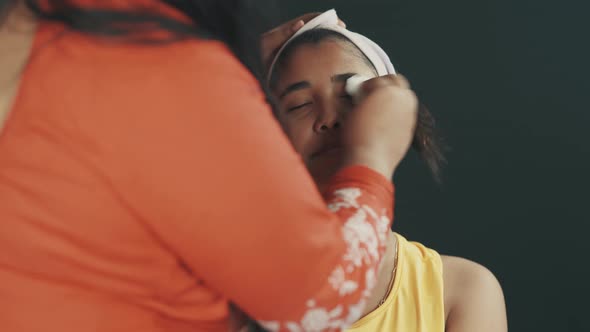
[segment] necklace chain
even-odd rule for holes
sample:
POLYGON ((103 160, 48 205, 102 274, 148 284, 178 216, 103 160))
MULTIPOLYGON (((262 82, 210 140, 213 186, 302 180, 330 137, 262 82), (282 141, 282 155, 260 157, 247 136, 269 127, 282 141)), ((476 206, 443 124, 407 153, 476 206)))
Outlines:
POLYGON ((398 252, 399 240, 396 241, 394 260, 394 266, 391 273, 391 277, 389 283, 388 288, 386 293, 379 303, 378 307, 380 307, 386 300, 391 292, 396 276, 396 272, 398 263, 398 252))

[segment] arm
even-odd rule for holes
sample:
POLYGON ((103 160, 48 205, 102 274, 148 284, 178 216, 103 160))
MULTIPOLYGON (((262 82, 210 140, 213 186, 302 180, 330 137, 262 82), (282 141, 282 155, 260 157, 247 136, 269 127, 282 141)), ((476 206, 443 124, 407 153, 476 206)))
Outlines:
MULTIPOLYGON (((160 64, 164 69, 139 80, 141 98, 128 98, 108 131, 113 140, 105 144, 117 161, 109 175, 123 200, 136 212, 138 218, 205 283, 228 298, 273 331, 290 327, 305 329, 341 329, 358 319, 375 281, 375 273, 384 250, 392 212, 393 188, 385 177, 365 167, 355 166, 344 169, 334 177, 327 191, 328 209, 304 166, 275 121, 253 79, 220 44, 209 42, 193 42, 163 47, 169 60, 160 64), (288 286, 298 284, 297 290, 288 286)), ((109 81, 105 87, 111 94, 128 93, 129 78, 123 77, 115 82, 109 81)))
POLYGON ((443 257, 444 269, 445 297, 448 297, 448 303, 449 307, 446 324, 446 332, 466 332, 470 331, 493 332, 507 331, 507 320, 503 294, 500 284, 491 272, 483 266, 461 258, 453 257, 443 257))

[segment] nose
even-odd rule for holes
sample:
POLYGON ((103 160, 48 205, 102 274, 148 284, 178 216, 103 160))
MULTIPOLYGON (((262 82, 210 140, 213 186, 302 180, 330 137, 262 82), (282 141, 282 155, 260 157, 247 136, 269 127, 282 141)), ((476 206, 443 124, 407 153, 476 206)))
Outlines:
POLYGON ((318 113, 316 120, 314 124, 314 132, 319 133, 324 133, 329 131, 333 129, 339 129, 342 125, 342 117, 341 113, 336 106, 329 105, 325 105, 318 113))

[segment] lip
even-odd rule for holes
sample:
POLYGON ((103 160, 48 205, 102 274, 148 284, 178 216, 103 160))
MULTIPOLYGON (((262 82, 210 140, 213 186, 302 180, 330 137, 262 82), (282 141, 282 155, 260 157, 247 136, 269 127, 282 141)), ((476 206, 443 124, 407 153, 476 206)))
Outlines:
POLYGON ((315 159, 315 158, 330 154, 336 153, 342 150, 342 147, 340 146, 328 146, 324 147, 315 152, 311 155, 311 159, 315 159))

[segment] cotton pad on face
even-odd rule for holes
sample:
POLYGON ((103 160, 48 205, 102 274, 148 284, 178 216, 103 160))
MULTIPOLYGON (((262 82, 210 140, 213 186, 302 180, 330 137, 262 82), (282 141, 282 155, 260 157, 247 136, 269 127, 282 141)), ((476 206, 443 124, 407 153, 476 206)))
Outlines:
POLYGON ((345 89, 346 93, 352 97, 356 102, 360 98, 360 94, 362 85, 365 81, 369 80, 371 78, 360 75, 355 75, 349 78, 348 78, 345 84, 345 89))

